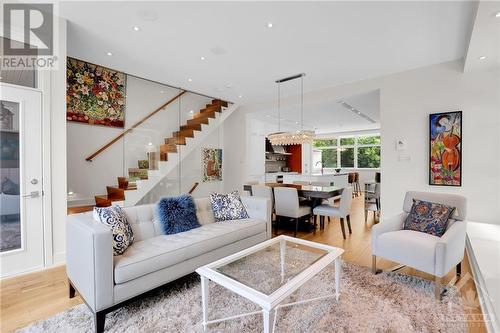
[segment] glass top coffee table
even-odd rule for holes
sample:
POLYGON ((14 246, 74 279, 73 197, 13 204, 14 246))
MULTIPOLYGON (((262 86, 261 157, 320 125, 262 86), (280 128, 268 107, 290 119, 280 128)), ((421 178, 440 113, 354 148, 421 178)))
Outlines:
POLYGON ((282 235, 229 256, 199 268, 195 271, 201 276, 202 305, 203 311, 203 325, 204 329, 210 324, 254 314, 262 312, 264 325, 263 332, 268 333, 273 331, 276 308, 323 299, 329 297, 334 297, 338 300, 340 293, 340 277, 342 249, 318 243, 282 235), (209 301, 208 286, 209 280, 225 288, 230 290, 260 306, 263 310, 214 320, 208 320, 208 305, 209 301), (279 304, 305 283, 333 262, 335 266, 335 294, 322 296, 311 299, 285 304, 279 304))

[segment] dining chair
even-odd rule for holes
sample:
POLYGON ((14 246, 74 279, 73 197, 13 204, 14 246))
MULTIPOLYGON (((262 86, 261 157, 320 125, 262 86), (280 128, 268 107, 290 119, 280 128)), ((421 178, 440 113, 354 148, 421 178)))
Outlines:
POLYGON ((350 212, 351 208, 352 196, 353 189, 349 187, 343 189, 340 200, 340 204, 338 207, 329 205, 320 205, 314 208, 313 212, 315 219, 318 214, 320 217, 320 229, 324 229, 324 217, 338 217, 340 220, 340 224, 344 240, 346 237, 344 221, 346 219, 350 235, 352 232, 350 221, 350 212))
POLYGON ((364 203, 365 217, 365 222, 367 222, 368 212, 373 210, 374 214, 374 220, 376 223, 376 218, 380 211, 380 183, 365 183, 364 203))
POLYGON ((348 175, 348 182, 349 186, 353 188, 352 194, 354 197, 355 191, 355 173, 353 172, 349 172, 348 175))
POLYGON ((298 192, 296 188, 283 187, 275 187, 274 190, 275 204, 275 208, 276 216, 277 220, 284 218, 293 219, 295 223, 294 237, 296 237, 298 229, 299 220, 304 217, 311 217, 311 208, 308 206, 299 205, 299 201, 298 192))
POLYGON ((271 212, 274 213, 274 196, 272 188, 268 186, 262 185, 252 185, 252 196, 265 198, 269 200, 271 204, 271 212))
MULTIPOLYGON (((254 185, 255 185, 259 183, 258 181, 253 180, 249 180, 247 181, 243 184, 254 185)), ((250 191, 245 191, 244 189, 244 193, 251 196, 252 194, 252 192, 250 191)))
POLYGON ((358 172, 354 172, 354 189, 356 193, 356 197, 357 196, 361 195, 361 189, 359 179, 359 174, 358 172))

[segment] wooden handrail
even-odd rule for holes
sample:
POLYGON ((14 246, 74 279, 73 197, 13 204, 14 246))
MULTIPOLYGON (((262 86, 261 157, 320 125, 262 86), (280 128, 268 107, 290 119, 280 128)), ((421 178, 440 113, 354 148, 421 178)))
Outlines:
POLYGON ((192 194, 199 184, 198 182, 195 182, 192 187, 189 191, 188 194, 192 194))
POLYGON ((136 123, 132 126, 103 146, 98 150, 86 158, 84 159, 87 161, 91 162, 94 158, 112 145, 123 137, 132 130, 140 125, 167 106, 180 97, 187 92, 185 91, 181 91, 181 92, 165 103, 149 114, 136 123))

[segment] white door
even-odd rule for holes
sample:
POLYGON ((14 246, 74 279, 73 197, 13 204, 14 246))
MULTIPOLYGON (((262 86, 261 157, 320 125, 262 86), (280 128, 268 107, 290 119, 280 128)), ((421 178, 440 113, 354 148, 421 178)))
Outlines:
POLYGON ((44 239, 42 201, 42 143, 41 92, 34 89, 0 83, 0 132, 1 136, 0 147, 1 187, 0 210, 1 217, 0 242, 0 277, 10 276, 44 267, 44 239))

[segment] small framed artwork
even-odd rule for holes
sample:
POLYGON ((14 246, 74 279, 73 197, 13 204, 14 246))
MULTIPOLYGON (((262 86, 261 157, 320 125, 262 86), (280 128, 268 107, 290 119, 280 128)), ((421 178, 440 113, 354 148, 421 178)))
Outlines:
POLYGON ((462 111, 449 112, 432 114, 429 115, 429 185, 452 186, 462 186, 462 111))
POLYGON ((206 148, 202 148, 202 165, 203 171, 202 180, 203 182, 216 181, 222 181, 222 149, 206 148))

